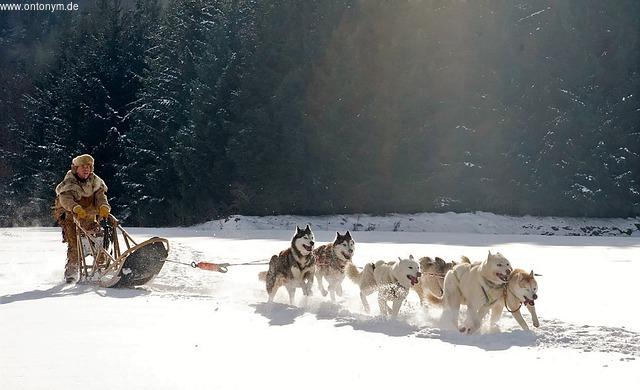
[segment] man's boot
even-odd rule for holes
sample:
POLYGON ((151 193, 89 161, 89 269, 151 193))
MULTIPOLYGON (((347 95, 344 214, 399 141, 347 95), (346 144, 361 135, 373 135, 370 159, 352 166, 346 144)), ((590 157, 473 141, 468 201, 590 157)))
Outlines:
POLYGON ((66 283, 73 283, 78 281, 79 277, 79 269, 78 264, 69 260, 68 259, 65 269, 64 275, 66 283))

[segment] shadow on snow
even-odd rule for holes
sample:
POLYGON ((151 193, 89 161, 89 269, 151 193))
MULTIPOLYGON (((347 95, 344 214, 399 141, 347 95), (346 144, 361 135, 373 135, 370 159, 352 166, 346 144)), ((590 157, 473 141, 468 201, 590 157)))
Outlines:
POLYGON ((125 288, 127 289, 102 288, 96 285, 92 284, 79 283, 70 285, 62 282, 61 284, 55 285, 48 289, 42 290, 33 290, 15 294, 0 296, 0 305, 8 304, 16 302, 36 300, 50 298, 56 298, 68 296, 77 296, 89 293, 95 293, 103 297, 120 298, 128 298, 150 294, 148 290, 141 288, 125 288))
POLYGON ((512 347, 525 347, 574 349, 590 352, 619 353, 629 356, 626 360, 634 360, 636 356, 640 356, 640 333, 622 328, 571 324, 555 319, 547 320, 541 319, 542 324, 541 328, 526 331, 518 328, 510 329, 502 332, 468 335, 452 330, 440 329, 434 326, 419 326, 411 324, 401 315, 399 319, 391 319, 352 312, 338 304, 322 302, 309 304, 301 307, 277 303, 260 303, 251 305, 257 313, 268 319, 270 325, 281 326, 293 324, 297 318, 307 313, 315 315, 317 319, 333 321, 335 327, 350 327, 357 331, 383 334, 392 337, 401 337, 412 336, 419 339, 432 339, 458 346, 468 346, 475 347, 488 351, 498 351, 507 350, 512 347))

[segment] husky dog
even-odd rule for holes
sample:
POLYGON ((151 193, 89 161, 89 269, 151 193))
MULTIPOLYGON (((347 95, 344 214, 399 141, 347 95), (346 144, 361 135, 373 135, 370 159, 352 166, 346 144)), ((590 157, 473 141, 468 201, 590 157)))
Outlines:
POLYGON ((293 237, 289 248, 271 257, 269 264, 269 268, 266 274, 266 288, 268 295, 268 302, 272 302, 275 295, 280 286, 284 285, 289 293, 290 304, 294 305, 295 289, 298 287, 302 288, 303 294, 307 297, 311 295, 311 288, 313 283, 314 271, 314 258, 312 253, 314 245, 314 236, 308 224, 304 230, 296 226, 296 232, 293 237))
POLYGON ((433 260, 429 257, 423 257, 419 259, 421 276, 418 284, 413 287, 420 298, 420 303, 424 305, 426 299, 434 303, 440 303, 443 294, 444 278, 447 272, 453 268, 456 264, 456 262, 452 261, 448 263, 438 257, 433 260))
POLYGON ((490 308, 502 298, 503 287, 508 281, 513 268, 508 260, 499 253, 493 254, 489 251, 487 258, 483 262, 470 263, 463 263, 455 266, 451 271, 447 273, 444 280, 443 307, 441 322, 443 326, 458 329, 459 308, 461 304, 467 304, 467 317, 464 327, 460 328, 460 332, 473 333, 479 330, 482 318, 487 314, 490 308))
POLYGON ((511 274, 509 281, 504 290, 503 298, 494 304, 491 309, 491 315, 490 322, 492 329, 501 316, 504 307, 511 313, 523 330, 530 330, 523 318, 520 309, 523 304, 528 310, 531 315, 534 327, 539 327, 539 322, 535 307, 535 301, 537 298, 537 282, 534 276, 533 270, 529 273, 521 269, 515 269, 511 274))
POLYGON ((315 266, 315 274, 319 289, 324 297, 328 294, 323 285, 322 279, 326 277, 328 284, 328 288, 332 302, 335 302, 335 295, 342 296, 342 282, 345 276, 345 265, 351 261, 355 248, 355 244, 348 230, 344 236, 336 231, 336 237, 333 243, 323 245, 314 250, 315 266))
POLYGON ((398 262, 393 261, 389 262, 379 261, 374 264, 372 263, 367 264, 361 273, 352 263, 347 264, 346 271, 348 277, 360 287, 360 296, 366 312, 370 313, 370 308, 367 300, 367 296, 378 290, 378 302, 381 314, 386 317, 390 314, 392 318, 396 318, 400 308, 408 293, 411 287, 419 283, 419 279, 421 275, 418 264, 411 255, 408 260, 399 258, 398 262), (392 309, 388 307, 387 301, 393 301, 392 309))

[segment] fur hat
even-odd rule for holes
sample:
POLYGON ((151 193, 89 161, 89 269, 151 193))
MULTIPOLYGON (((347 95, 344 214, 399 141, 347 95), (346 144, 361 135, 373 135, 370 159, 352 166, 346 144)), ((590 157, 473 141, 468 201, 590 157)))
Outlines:
POLYGON ((94 159, 91 155, 87 154, 83 154, 76 157, 72 159, 72 166, 74 167, 78 167, 84 165, 90 165, 93 169, 94 163, 94 159))

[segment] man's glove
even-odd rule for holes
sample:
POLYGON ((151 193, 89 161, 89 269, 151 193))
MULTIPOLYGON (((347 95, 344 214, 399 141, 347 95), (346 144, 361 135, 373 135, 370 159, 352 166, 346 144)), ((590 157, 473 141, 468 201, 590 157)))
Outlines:
POLYGON ((101 205, 99 209, 99 216, 104 219, 108 217, 110 213, 111 208, 108 205, 104 204, 106 205, 101 205))
POLYGON ((78 217, 78 218, 83 219, 87 217, 87 213, 81 205, 75 205, 72 210, 78 217))

